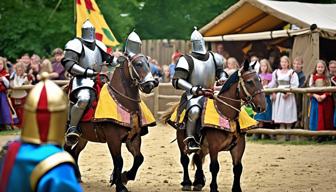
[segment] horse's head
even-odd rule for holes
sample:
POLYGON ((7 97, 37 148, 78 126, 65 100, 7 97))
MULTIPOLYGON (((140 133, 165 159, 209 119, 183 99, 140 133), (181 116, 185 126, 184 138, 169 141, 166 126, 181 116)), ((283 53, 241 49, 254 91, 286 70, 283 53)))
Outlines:
POLYGON ((257 112, 261 112, 265 111, 266 107, 266 102, 265 95, 263 91, 263 87, 261 83, 260 79, 255 70, 251 70, 249 66, 249 64, 247 60, 245 60, 244 65, 238 72, 239 80, 239 84, 238 86, 240 98, 245 102, 252 105, 253 110, 257 112))
POLYGON ((151 92, 153 88, 157 87, 159 83, 157 79, 154 79, 152 74, 150 68, 149 62, 146 56, 142 54, 137 54, 132 57, 130 62, 129 69, 129 73, 132 80, 138 85, 140 90, 145 93, 149 93, 151 92))

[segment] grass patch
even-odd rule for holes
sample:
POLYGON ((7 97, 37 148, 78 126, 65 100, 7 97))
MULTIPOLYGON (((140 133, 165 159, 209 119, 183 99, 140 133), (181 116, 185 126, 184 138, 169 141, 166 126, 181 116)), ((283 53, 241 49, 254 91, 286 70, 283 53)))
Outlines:
POLYGON ((2 136, 9 135, 19 135, 21 131, 19 130, 7 130, 3 131, 0 131, 0 135, 2 136))

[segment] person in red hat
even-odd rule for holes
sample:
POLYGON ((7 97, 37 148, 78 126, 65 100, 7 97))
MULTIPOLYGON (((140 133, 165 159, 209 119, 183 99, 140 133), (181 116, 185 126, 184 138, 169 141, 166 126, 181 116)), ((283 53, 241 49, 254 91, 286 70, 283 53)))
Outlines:
POLYGON ((45 73, 42 73, 42 79, 30 92, 26 100, 24 108, 23 127, 20 140, 14 141, 8 144, 7 151, 2 160, 0 171, 0 192, 44 191, 63 191, 72 192, 83 191, 76 178, 75 173, 76 168, 74 160, 70 155, 62 149, 64 142, 64 129, 67 119, 67 98, 63 91, 54 83, 46 78, 49 76, 45 73))

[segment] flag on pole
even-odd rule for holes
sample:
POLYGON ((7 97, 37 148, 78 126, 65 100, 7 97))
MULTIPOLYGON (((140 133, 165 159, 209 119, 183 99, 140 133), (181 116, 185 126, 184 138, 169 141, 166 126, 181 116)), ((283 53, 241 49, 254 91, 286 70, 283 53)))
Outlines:
POLYGON ((96 0, 75 0, 76 2, 76 35, 77 37, 81 37, 81 28, 83 23, 88 19, 94 25, 96 33, 96 39, 100 40, 101 41, 107 46, 112 47, 118 45, 119 45, 119 43, 114 36, 111 30, 107 24, 100 10, 95 1, 96 0))

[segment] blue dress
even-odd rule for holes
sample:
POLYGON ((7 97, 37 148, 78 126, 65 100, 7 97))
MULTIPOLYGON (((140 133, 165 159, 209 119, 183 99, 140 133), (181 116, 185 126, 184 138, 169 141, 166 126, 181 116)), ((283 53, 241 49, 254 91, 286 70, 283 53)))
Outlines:
POLYGON ((262 122, 272 122, 272 103, 270 97, 270 95, 266 95, 266 106, 267 104, 265 112, 259 113, 257 113, 254 117, 255 120, 262 122))

